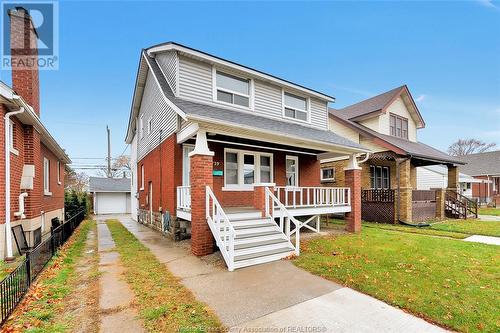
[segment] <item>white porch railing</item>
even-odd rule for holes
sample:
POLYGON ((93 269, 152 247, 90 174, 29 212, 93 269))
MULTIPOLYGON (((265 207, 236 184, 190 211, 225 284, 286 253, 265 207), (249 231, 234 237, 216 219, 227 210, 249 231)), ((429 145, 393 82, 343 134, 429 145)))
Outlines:
POLYGON ((327 206, 350 206, 350 188, 334 187, 303 187, 281 186, 276 186, 274 189, 278 201, 283 203, 286 208, 324 207, 327 206))
POLYGON ((235 230, 210 187, 206 185, 206 217, 209 226, 228 267, 229 271, 233 271, 234 267, 234 242, 236 234, 235 230))
POLYGON ((177 189, 177 209, 179 210, 183 210, 187 211, 191 210, 191 190, 190 186, 178 186, 177 189))
POLYGON ((292 216, 286 208, 271 191, 267 186, 265 189, 265 207, 266 217, 272 218, 277 217, 278 219, 278 225, 280 229, 284 233, 288 240, 291 246, 294 247, 295 252, 296 256, 300 254, 300 230, 302 223, 292 216), (295 246, 291 242, 291 236, 295 233, 295 246), (293 231, 291 228, 291 221, 294 225, 293 231), (274 211, 277 209, 279 210, 278 214, 274 211))

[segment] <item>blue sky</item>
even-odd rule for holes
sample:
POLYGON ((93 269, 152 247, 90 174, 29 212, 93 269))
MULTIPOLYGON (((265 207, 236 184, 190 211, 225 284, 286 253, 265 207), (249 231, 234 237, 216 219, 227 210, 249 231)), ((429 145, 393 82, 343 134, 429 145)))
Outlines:
MULTIPOLYGON (((343 107, 406 83, 416 100, 426 122, 426 128, 418 132, 419 140, 444 150, 458 138, 473 137, 500 144, 500 2, 481 1, 447 2, 206 2, 61 1, 60 6, 60 70, 40 73, 42 118, 49 130, 76 162, 103 164, 103 160, 81 160, 77 158, 103 158, 106 154, 106 123, 111 127, 113 155, 119 155, 126 147, 124 142, 140 48, 171 40, 253 67, 337 97, 334 107, 343 107)), ((2 71, 0 79, 10 83, 10 73, 2 71)))

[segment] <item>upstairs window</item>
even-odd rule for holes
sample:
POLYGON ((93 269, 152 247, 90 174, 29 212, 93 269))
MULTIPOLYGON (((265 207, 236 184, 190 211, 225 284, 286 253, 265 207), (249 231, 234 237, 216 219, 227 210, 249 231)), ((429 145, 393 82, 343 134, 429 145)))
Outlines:
POLYGON ((148 120, 147 127, 147 131, 148 135, 151 134, 151 133, 153 129, 153 125, 152 118, 151 116, 148 120))
POLYGON ((304 121, 308 121, 308 114, 307 99, 303 97, 284 92, 284 115, 285 117, 299 120, 304 121))
POLYGON ((216 71, 216 80, 215 84, 216 90, 216 95, 215 97, 217 101, 230 104, 246 107, 250 107, 250 80, 241 78, 231 75, 216 71))
POLYGON ((144 136, 144 126, 143 115, 141 115, 139 119, 139 130, 140 138, 142 139, 144 136))
POLYGON ((403 117, 398 116, 393 114, 390 114, 390 135, 393 136, 408 139, 408 119, 403 117))

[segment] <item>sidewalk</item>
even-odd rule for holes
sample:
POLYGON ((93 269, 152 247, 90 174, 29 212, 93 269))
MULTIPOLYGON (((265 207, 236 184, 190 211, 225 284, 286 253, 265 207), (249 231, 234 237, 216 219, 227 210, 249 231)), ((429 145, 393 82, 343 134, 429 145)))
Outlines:
POLYGON ((290 261, 280 261, 250 267, 230 272, 222 265, 215 264, 213 258, 198 258, 190 254, 189 249, 181 243, 175 243, 165 238, 158 233, 134 221, 126 215, 105 218, 118 218, 128 230, 153 252, 160 262, 164 263, 173 274, 179 277, 182 283, 192 291, 198 299, 208 304, 216 313, 222 322, 234 332, 250 328, 268 329, 281 328, 296 329, 300 328, 326 332, 400 332, 447 332, 443 329, 368 296, 306 272, 296 267, 290 261))

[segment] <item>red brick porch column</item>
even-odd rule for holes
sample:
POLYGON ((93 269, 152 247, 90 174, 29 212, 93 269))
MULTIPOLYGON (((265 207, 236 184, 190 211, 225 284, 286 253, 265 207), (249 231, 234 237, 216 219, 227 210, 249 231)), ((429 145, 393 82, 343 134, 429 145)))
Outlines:
POLYGON ((351 156, 351 160, 348 167, 344 170, 345 178, 345 186, 350 188, 351 213, 346 213, 346 230, 349 232, 361 232, 361 168, 357 164, 355 156, 351 156))
MULTIPOLYGON (((265 217, 266 213, 265 200, 265 188, 268 187, 273 193, 275 184, 273 183, 267 183, 265 184, 255 184, 254 187, 254 206, 257 210, 261 211, 262 217, 265 217)), ((270 201, 269 205, 273 204, 270 201)))
POLYGON ((214 239, 206 219, 206 186, 213 188, 213 153, 208 150, 205 133, 198 132, 195 150, 189 154, 190 158, 191 208, 191 250, 194 255, 198 256, 202 256, 210 254, 214 252, 214 239))

